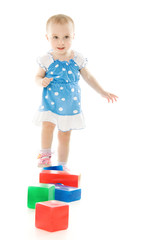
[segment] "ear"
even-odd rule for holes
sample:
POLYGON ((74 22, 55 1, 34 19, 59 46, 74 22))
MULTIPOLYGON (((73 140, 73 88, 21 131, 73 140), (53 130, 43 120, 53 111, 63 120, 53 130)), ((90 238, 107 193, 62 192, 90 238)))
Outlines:
POLYGON ((45 36, 48 41, 49 39, 47 33, 45 36))

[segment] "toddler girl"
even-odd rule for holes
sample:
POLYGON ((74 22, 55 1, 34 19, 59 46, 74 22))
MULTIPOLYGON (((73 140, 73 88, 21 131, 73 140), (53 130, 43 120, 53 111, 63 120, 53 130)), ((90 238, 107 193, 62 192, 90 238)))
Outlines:
POLYGON ((41 150, 38 159, 38 167, 42 167, 51 166, 51 147, 55 125, 58 129, 58 162, 66 169, 67 160, 68 160, 70 138, 72 129, 83 129, 85 126, 83 114, 81 108, 81 90, 79 85, 80 75, 82 76, 85 81, 103 97, 108 99, 108 102, 112 101, 116 101, 117 96, 105 91, 91 74, 86 67, 87 59, 81 54, 71 48, 74 37, 74 21, 68 16, 59 14, 49 18, 46 25, 46 37, 50 44, 51 50, 44 55, 38 58, 39 68, 36 77, 36 81, 39 86, 43 87, 42 100, 38 111, 34 119, 35 124, 42 125, 41 142, 41 150))

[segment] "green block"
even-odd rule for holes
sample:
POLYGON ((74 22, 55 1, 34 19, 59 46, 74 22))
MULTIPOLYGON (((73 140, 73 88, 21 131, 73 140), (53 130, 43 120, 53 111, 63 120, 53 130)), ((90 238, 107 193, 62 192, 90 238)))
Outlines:
POLYGON ((28 200, 27 204, 28 208, 35 209, 36 203, 39 202, 47 201, 51 200, 55 200, 55 187, 54 185, 44 184, 40 184, 37 186, 29 186, 28 189, 28 200))

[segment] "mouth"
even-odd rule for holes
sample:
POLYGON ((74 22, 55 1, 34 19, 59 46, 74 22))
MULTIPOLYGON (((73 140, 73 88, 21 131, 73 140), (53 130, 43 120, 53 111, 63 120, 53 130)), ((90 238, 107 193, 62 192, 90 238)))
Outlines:
POLYGON ((64 50, 66 48, 63 47, 61 48, 56 48, 59 50, 64 50))

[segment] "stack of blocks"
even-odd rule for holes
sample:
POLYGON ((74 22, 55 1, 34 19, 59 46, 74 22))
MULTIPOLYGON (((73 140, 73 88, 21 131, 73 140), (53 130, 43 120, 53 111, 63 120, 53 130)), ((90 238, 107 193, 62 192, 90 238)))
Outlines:
POLYGON ((47 168, 43 169, 39 176, 39 185, 35 186, 28 186, 28 208, 35 209, 35 226, 40 229, 47 230, 45 231, 53 232, 61 230, 64 230, 68 228, 69 210, 69 206, 67 203, 79 200, 81 199, 81 190, 79 187, 80 175, 72 174, 68 172, 63 171, 63 166, 54 166, 47 168))

